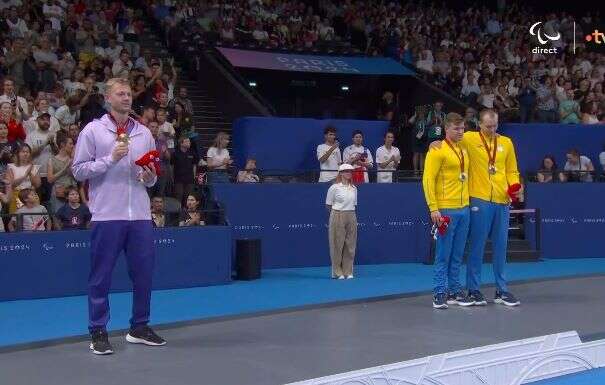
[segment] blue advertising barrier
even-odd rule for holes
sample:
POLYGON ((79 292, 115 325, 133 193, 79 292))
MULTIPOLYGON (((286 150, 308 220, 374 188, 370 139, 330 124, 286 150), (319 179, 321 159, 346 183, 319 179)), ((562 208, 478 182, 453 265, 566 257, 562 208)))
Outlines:
POLYGON ((305 55, 268 52, 228 48, 217 48, 220 53, 235 67, 255 68, 262 69, 287 71, 325 73, 352 74, 375 75, 415 75, 413 71, 390 58, 380 57, 364 57, 305 55))
MULTIPOLYGON (((0 301, 78 295, 86 294, 90 262, 90 231, 58 231, 60 232, 14 233, 4 233, 0 238, 0 301)), ((165 228, 155 229, 155 237, 156 259, 153 285, 154 289, 167 289, 224 284, 231 281, 231 250, 232 243, 231 228, 224 226, 208 226, 193 228, 165 228)), ((132 286, 128 277, 124 255, 118 261, 113 277, 112 292, 130 291, 132 286)))
MULTIPOLYGON (((257 166, 261 169, 284 170, 314 170, 320 168, 316 156, 316 146, 323 142, 323 130, 329 123, 337 128, 341 151, 352 142, 351 136, 353 130, 360 129, 364 134, 364 145, 375 155, 376 149, 382 145, 384 136, 389 124, 384 121, 340 120, 327 120, 292 118, 245 117, 235 121, 233 131, 233 140, 234 156, 238 167, 243 167, 246 157, 253 157, 257 159, 257 166)), ((591 158, 595 167, 599 169, 598 154, 603 150, 605 143, 605 127, 601 125, 528 124, 502 124, 499 129, 501 133, 511 137, 515 145, 519 167, 522 172, 536 171, 545 155, 550 154, 554 155, 561 169, 565 165, 566 152, 575 147, 583 154, 591 158)))
MULTIPOLYGON (((580 258, 605 257, 604 245, 605 227, 605 183, 559 183, 549 184, 531 183, 527 185, 526 204, 527 208, 539 208, 541 212, 541 234, 542 256, 546 258, 580 258)), ((534 228, 535 218, 527 218, 532 224, 528 229, 529 240, 534 240, 534 228)))
MULTIPOLYGON (((229 219, 234 228, 234 239, 260 238, 262 242, 262 260, 264 268, 300 267, 330 265, 327 228, 328 218, 325 201, 328 184, 215 184, 214 188, 217 199, 225 205, 229 219)), ((429 250, 429 232, 428 215, 420 184, 410 183, 406 184, 369 184, 360 186, 358 193, 358 244, 356 263, 365 264, 420 262, 427 257, 429 250)))
POLYGON ((257 167, 262 169, 283 170, 313 170, 319 168, 316 153, 317 145, 324 142, 323 136, 324 129, 328 124, 336 127, 341 150, 352 143, 352 134, 354 130, 362 130, 364 134, 364 145, 371 150, 373 158, 377 148, 383 145, 383 139, 388 127, 387 121, 337 120, 325 120, 301 118, 280 118, 246 117, 238 119, 234 122, 233 135, 233 147, 235 160, 238 167, 243 168, 247 157, 254 157, 257 161, 257 167))
POLYGON ((597 170, 600 170, 598 155, 604 150, 605 142, 605 126, 601 124, 597 125, 544 124, 502 124, 499 131, 513 140, 517 155, 519 168, 524 172, 535 171, 539 169, 542 160, 545 155, 553 155, 558 163, 559 169, 563 169, 566 159, 566 153, 573 148, 577 148, 580 153, 589 157, 597 170))
MULTIPOLYGON (((318 266, 330 265, 327 228, 328 214, 324 204, 328 184, 218 184, 214 186, 218 199, 224 203, 230 221, 234 228, 234 239, 257 238, 262 240, 263 268, 318 266)), ((396 184, 372 184, 360 185, 358 193, 358 245, 356 264, 370 264, 412 262, 424 261, 429 251, 429 234, 428 213, 419 182, 396 184)), ((603 236, 605 232, 605 184, 598 183, 580 184, 531 184, 527 186, 527 208, 540 208, 542 216, 542 258, 574 258, 605 257, 603 250, 603 236)), ((534 218, 529 214, 525 219, 529 221, 528 232, 533 245, 534 218)))

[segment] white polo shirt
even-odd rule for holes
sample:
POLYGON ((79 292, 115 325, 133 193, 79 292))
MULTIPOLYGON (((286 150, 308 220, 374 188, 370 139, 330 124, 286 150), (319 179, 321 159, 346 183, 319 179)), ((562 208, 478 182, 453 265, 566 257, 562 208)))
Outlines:
POLYGON ((330 205, 332 208, 332 210, 339 211, 354 211, 356 207, 357 203, 357 188, 353 184, 347 185, 340 183, 334 183, 328 190, 326 200, 326 205, 330 205))
MULTIPOLYGON (((342 157, 340 149, 337 147, 332 152, 328 158, 325 162, 320 162, 320 170, 338 170, 339 165, 342 163, 342 157)), ((318 182, 328 182, 336 178, 338 171, 322 171, 319 178, 318 182)), ((327 153, 331 146, 324 143, 317 146, 317 159, 319 160, 323 155, 327 153)))
MULTIPOLYGON (((400 159, 400 152, 398 148, 392 145, 389 151, 384 145, 377 149, 376 154, 376 159, 377 167, 378 171, 395 171, 395 163, 391 162, 387 167, 381 167, 380 164, 385 162, 393 156, 400 159)), ((377 183, 392 183, 392 172, 377 172, 377 183)))

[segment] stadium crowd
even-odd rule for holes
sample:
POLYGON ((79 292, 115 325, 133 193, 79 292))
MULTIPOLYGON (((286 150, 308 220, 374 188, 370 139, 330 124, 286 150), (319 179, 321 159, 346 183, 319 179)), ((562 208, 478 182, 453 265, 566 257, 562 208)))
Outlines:
POLYGON ((479 2, 463 9, 454 9, 447 3, 438 3, 321 0, 317 9, 307 3, 296 1, 224 0, 202 1, 152 1, 148 4, 167 31, 179 31, 193 38, 202 38, 224 45, 233 45, 248 48, 278 49, 331 53, 335 43, 354 47, 351 52, 388 56, 417 69, 419 74, 442 89, 476 109, 493 108, 500 113, 502 121, 579 123, 592 124, 604 122, 605 104, 603 78, 605 71, 605 55, 587 50, 584 31, 595 20, 590 13, 579 19, 565 12, 541 15, 524 4, 507 2, 507 7, 496 12, 479 2), (552 42, 557 54, 531 53, 537 43, 527 30, 535 20, 543 20, 544 32, 553 37, 559 31, 564 38, 552 42), (572 54, 571 40, 576 22, 577 52, 572 54))
POLYGON ((223 133, 209 157, 199 155, 192 119, 192 103, 184 87, 176 89, 177 75, 173 59, 153 58, 149 49, 141 48, 140 37, 143 32, 143 15, 141 11, 126 7, 122 2, 64 0, 32 1, 9 0, 0 2, 0 38, 2 45, 0 56, 0 200, 3 217, 0 230, 46 230, 68 228, 86 228, 91 218, 87 205, 87 183, 77 183, 71 172, 74 148, 81 130, 91 121, 104 115, 107 110, 104 94, 106 81, 114 77, 129 78, 133 92, 133 116, 149 128, 156 140, 156 145, 161 154, 161 166, 164 170, 158 182, 149 192, 155 199, 155 211, 159 216, 158 201, 173 200, 166 204, 176 207, 178 218, 160 218, 155 225, 171 224, 184 226, 204 224, 203 193, 196 185, 196 173, 225 168, 229 157, 226 147, 228 140, 223 133))

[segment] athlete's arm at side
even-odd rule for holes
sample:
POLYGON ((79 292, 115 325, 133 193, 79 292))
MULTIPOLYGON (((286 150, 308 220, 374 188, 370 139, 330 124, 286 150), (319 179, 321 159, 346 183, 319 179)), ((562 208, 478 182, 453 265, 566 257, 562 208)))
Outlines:
POLYGON ((519 173, 517 163, 516 155, 514 145, 512 141, 508 138, 508 148, 506 154, 506 170, 505 170, 508 186, 512 185, 516 183, 520 183, 519 173))
POLYGON ((436 194, 436 179, 442 164, 442 155, 437 149, 430 149, 427 154, 425 161, 422 181, 425 198, 428 207, 431 212, 439 210, 438 209, 436 194))

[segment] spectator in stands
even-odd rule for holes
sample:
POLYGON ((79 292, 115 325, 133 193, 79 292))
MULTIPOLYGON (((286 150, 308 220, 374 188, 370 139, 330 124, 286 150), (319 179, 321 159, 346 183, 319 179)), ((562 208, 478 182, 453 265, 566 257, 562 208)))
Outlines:
POLYGON ((464 119, 465 125, 465 131, 477 131, 479 126, 479 122, 477 118, 477 111, 471 107, 467 107, 465 111, 464 119))
POLYGON ((574 98, 574 91, 571 89, 567 89, 565 99, 560 101, 559 106, 559 111, 560 123, 569 124, 576 124, 580 123, 580 107, 578 103, 574 98))
POLYGON ((204 216, 200 208, 201 200, 199 196, 194 193, 192 193, 187 196, 186 206, 181 213, 179 220, 179 226, 196 226, 205 225, 205 221, 204 216))
MULTIPOLYGON (((6 94, 6 81, 10 80, 14 87, 13 94, 24 92, 25 91, 24 72, 25 63, 30 53, 30 50, 28 46, 24 44, 24 40, 21 38, 15 38, 9 50, 4 53, 4 64, 6 67, 8 74, 12 79, 5 79, 4 88, 4 94, 0 98, 0 103, 5 99, 3 98, 8 96, 10 102, 12 94, 6 94)), ((25 108, 25 104, 20 102, 19 103, 25 108)))
POLYGON ((7 137, 9 141, 24 141, 26 137, 26 134, 23 126, 20 122, 16 117, 14 113, 14 109, 10 102, 4 102, 0 104, 0 122, 6 123, 8 130, 8 135, 7 137))
POLYGON ((378 119, 387 121, 391 122, 393 119, 396 107, 395 105, 393 93, 387 90, 383 95, 380 103, 378 115, 378 119))
POLYGON ((155 121, 156 119, 156 112, 154 107, 152 106, 148 106, 143 109, 143 114, 138 119, 140 123, 146 126, 148 126, 151 121, 155 121))
POLYGON ((180 87, 179 90, 178 95, 170 101, 169 106, 170 109, 173 110, 175 109, 175 105, 178 101, 184 108, 185 112, 191 115, 193 114, 193 106, 192 102, 188 97, 188 92, 186 87, 180 87))
POLYGON ((474 104, 477 99, 481 93, 481 89, 474 74, 472 72, 467 75, 467 80, 466 84, 464 84, 462 88, 461 93, 466 104, 474 104))
POLYGON ((338 168, 342 161, 342 155, 339 147, 339 143, 336 137, 337 132, 335 126, 327 126, 324 130, 324 143, 317 146, 316 152, 318 161, 319 161, 321 170, 318 182, 332 182, 336 177, 338 173, 338 168))
POLYGON ((174 128, 178 137, 182 136, 186 136, 192 138, 196 136, 193 131, 192 116, 185 110, 184 106, 180 102, 176 102, 174 106, 174 116, 172 122, 174 128))
POLYGON ((30 113, 27 102, 25 98, 16 94, 15 84, 13 80, 9 78, 5 78, 3 85, 3 93, 0 97, 0 103, 8 102, 15 109, 15 113, 23 122, 29 118, 29 113, 30 113))
POLYGON ((65 105, 61 106, 56 110, 55 115, 61 126, 64 129, 70 125, 75 123, 80 120, 80 105, 81 97, 74 95, 69 97, 65 101, 65 105))
POLYGON ((541 183, 548 183, 556 181, 557 176, 558 172, 557 168, 558 169, 556 161, 553 156, 549 155, 544 157, 541 163, 540 169, 537 173, 537 181, 541 183))
POLYGON ((590 159, 584 155, 580 155, 577 149, 571 149, 567 154, 567 161, 564 167, 564 172, 559 175, 562 182, 572 181, 575 182, 593 182, 592 174, 594 171, 594 167, 590 159))
POLYGON ((152 223, 154 227, 165 227, 167 224, 164 200, 163 196, 154 196, 151 201, 151 209, 152 223))
POLYGON ((542 85, 539 86, 536 91, 537 102, 536 109, 536 117, 539 122, 548 123, 553 123, 557 121, 556 116, 556 112, 557 108, 555 96, 555 90, 551 79, 547 77, 542 85))
POLYGON ((369 179, 367 171, 373 167, 373 160, 371 151, 363 146, 363 133, 359 130, 355 130, 352 137, 353 140, 353 144, 345 148, 343 155, 343 161, 353 166, 355 170, 353 173, 353 183, 368 183, 369 179))
POLYGON ((90 228, 91 214, 87 206, 80 203, 80 195, 76 186, 71 186, 66 188, 67 202, 56 213, 55 229, 60 230, 82 230, 90 228))
POLYGON ((50 231, 52 225, 47 211, 45 207, 39 204, 39 198, 33 189, 26 188, 18 192, 19 199, 24 205, 16 211, 17 217, 13 217, 9 223, 9 228, 11 232, 19 230, 25 231, 50 231), (22 220, 22 229, 17 228, 18 221, 17 216, 22 220))
POLYGON ((119 59, 114 61, 112 67, 112 73, 114 77, 128 78, 130 71, 133 67, 133 63, 130 59, 130 55, 128 49, 122 49, 119 59))
POLYGON ((179 146, 175 149, 174 154, 171 158, 171 162, 174 170, 174 195, 180 204, 182 204, 184 198, 188 196, 193 190, 194 184, 194 180, 196 173, 196 169, 199 159, 196 153, 191 147, 191 142, 189 138, 185 137, 181 137, 179 140, 179 146))
POLYGON ((70 124, 67 130, 67 136, 71 138, 75 146, 76 143, 79 136, 80 131, 80 126, 76 123, 72 124, 70 124))
POLYGON ((172 123, 167 121, 167 110, 164 108, 159 108, 156 112, 157 123, 159 128, 159 133, 163 135, 166 139, 168 148, 172 150, 175 146, 174 142, 176 136, 176 132, 172 123))
POLYGON ((421 172, 424 167, 425 156, 428 150, 427 123, 427 106, 422 105, 416 107, 414 115, 409 119, 409 123, 413 125, 412 152, 413 150, 413 168, 415 172, 421 172))
POLYGON ((48 181, 51 185, 58 183, 67 188, 72 187, 76 187, 77 183, 72 173, 71 166, 73 159, 73 154, 74 144, 72 138, 63 133, 58 135, 56 141, 57 141, 58 153, 50 158, 48 161, 47 169, 48 181))
POLYGON ((440 140, 444 135, 443 124, 446 114, 443 110, 443 101, 438 100, 433 104, 433 109, 429 111, 427 118, 427 136, 429 143, 436 140, 440 140))
POLYGON ((170 163, 171 153, 165 135, 160 132, 158 122, 152 121, 147 125, 155 141, 156 149, 160 155, 160 163, 161 175, 158 175, 156 184, 148 190, 151 196, 164 196, 167 187, 170 181, 171 172, 170 163))
POLYGON ((50 116, 50 126, 49 131, 55 133, 60 130, 61 127, 59 121, 54 117, 55 110, 49 103, 48 99, 44 97, 41 98, 39 97, 36 102, 32 113, 30 119, 25 122, 24 126, 26 130, 26 134, 28 134, 36 129, 36 120, 39 115, 43 113, 48 113, 50 116))
POLYGON ((47 201, 50 187, 47 178, 47 167, 53 152, 56 152, 55 135, 49 131, 50 125, 50 116, 47 112, 38 116, 37 121, 37 128, 26 137, 26 142, 30 147, 33 164, 38 167, 38 175, 40 176, 42 185, 40 190, 43 200, 47 201))
POLYGON ((12 141, 8 139, 8 125, 4 122, 0 121, 0 178, 3 179, 8 167, 8 164, 12 162, 13 155, 16 153, 19 146, 17 142, 13 140, 12 141))
POLYGON ((209 183, 229 183, 228 167, 232 165, 233 161, 231 160, 229 152, 227 148, 229 141, 229 137, 227 133, 223 132, 219 132, 215 138, 212 145, 207 152, 207 165, 209 170, 208 175, 208 179, 209 183))
POLYGON ((401 160, 401 157, 399 149, 393 145, 395 138, 393 131, 387 131, 384 138, 384 145, 378 148, 376 152, 377 174, 377 183, 393 183, 393 173, 398 167, 401 160))
POLYGON ((256 173, 256 160, 252 158, 248 158, 246 162, 245 169, 238 172, 237 179, 237 183, 256 183, 260 182, 259 176, 256 173))
POLYGON ((517 98, 519 103, 520 123, 531 123, 533 120, 533 111, 536 101, 536 92, 530 83, 530 78, 525 78, 522 83, 522 87, 519 92, 517 98))
POLYGON ((13 191, 12 186, 12 174, 7 172, 3 172, 1 176, 2 179, 0 180, 1 184, 0 193, 0 232, 5 232, 4 218, 1 214, 5 213, 4 207, 11 203, 13 191))
POLYGON ((582 114, 582 123, 585 124, 597 124, 601 123, 598 118, 597 116, 598 110, 598 106, 597 102, 593 101, 584 104, 584 108, 582 114))
POLYGON ((34 165, 32 162, 31 153, 31 147, 23 142, 16 151, 15 162, 8 164, 8 172, 12 173, 11 178, 13 181, 13 188, 14 194, 8 211, 12 214, 16 211, 18 204, 19 206, 23 203, 18 201, 18 195, 21 190, 28 189, 38 189, 41 185, 41 180, 39 174, 39 166, 34 165))

